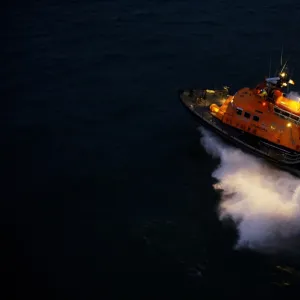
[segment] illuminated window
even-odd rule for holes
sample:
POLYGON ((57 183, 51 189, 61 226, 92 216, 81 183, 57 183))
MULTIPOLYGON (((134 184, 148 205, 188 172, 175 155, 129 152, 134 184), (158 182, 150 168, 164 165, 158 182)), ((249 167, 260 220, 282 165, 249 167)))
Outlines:
POLYGON ((244 117, 249 119, 251 115, 249 114, 251 113, 245 112, 244 115, 244 117))
POLYGON ((259 121, 259 117, 255 115, 254 114, 253 119, 254 121, 258 122, 259 121))

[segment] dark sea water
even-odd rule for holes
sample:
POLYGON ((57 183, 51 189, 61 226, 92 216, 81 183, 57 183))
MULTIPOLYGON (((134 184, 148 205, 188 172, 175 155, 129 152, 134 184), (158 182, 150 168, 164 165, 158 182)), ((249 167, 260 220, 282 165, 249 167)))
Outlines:
POLYGON ((3 60, 1 90, 4 104, 2 108, 5 131, 2 135, 3 184, 1 197, 2 247, 1 268, 6 278, 3 283, 13 300, 15 294, 18 299, 156 299, 161 298, 200 299, 265 298, 279 296, 298 300, 300 278, 297 272, 280 271, 276 266, 287 266, 299 270, 299 258, 265 255, 252 251, 234 251, 237 233, 233 227, 220 222, 216 212, 219 196, 212 188, 213 180, 211 175, 217 164, 200 145, 197 125, 177 99, 177 89, 188 87, 217 87, 226 84, 236 88, 253 85, 268 73, 270 54, 278 63, 283 43, 286 55, 291 55, 295 72, 294 81, 300 80, 300 21, 300 2, 288 0, 234 2, 225 0, 199 1, 150 1, 91 1, 32 1, 28 4, 14 1, 3 6, 1 27, 3 60))

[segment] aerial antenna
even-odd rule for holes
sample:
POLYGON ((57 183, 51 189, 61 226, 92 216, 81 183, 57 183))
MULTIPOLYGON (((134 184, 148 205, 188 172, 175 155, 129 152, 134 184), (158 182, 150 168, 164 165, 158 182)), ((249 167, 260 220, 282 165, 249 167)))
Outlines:
POLYGON ((290 84, 294 85, 294 83, 292 79, 291 79, 294 73, 294 67, 293 67, 290 74, 288 83, 289 83, 287 86, 287 90, 288 94, 290 90, 290 84))
POLYGON ((283 61, 283 44, 281 50, 280 64, 282 67, 283 61))
POLYGON ((290 80, 293 76, 294 74, 294 70, 295 68, 294 66, 291 70, 290 74, 290 78, 289 78, 290 80))
POLYGON ((290 56, 285 62, 281 69, 280 73, 282 73, 286 67, 287 64, 290 59, 290 56))
POLYGON ((271 57, 270 55, 269 68, 269 79, 271 76, 271 57))

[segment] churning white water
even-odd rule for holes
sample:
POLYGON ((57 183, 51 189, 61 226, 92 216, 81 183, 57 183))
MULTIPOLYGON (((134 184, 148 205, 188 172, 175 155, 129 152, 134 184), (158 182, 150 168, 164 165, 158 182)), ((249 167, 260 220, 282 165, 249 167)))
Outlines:
POLYGON ((202 134, 201 143, 209 154, 220 159, 220 164, 212 174, 218 183, 213 187, 221 191, 221 200, 219 204, 219 217, 222 221, 225 217, 229 217, 234 220, 237 226, 239 237, 236 248, 249 247, 258 250, 266 251, 291 250, 292 245, 300 231, 300 179, 269 165, 263 160, 247 154, 236 148, 227 145, 210 132, 201 127, 200 130, 202 134))

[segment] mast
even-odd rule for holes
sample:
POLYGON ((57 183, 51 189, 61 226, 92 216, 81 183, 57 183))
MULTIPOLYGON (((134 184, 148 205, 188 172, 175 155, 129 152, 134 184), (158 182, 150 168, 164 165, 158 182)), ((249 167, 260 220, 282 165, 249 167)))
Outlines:
POLYGON ((271 77, 271 65, 272 59, 271 61, 271 57, 270 55, 269 68, 269 77, 271 77))

